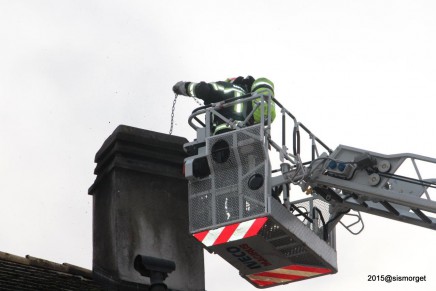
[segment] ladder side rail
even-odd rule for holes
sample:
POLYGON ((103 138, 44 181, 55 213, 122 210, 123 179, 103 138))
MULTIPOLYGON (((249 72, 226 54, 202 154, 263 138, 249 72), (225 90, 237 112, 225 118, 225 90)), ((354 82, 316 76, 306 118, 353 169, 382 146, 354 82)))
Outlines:
POLYGON ((436 213, 436 202, 434 201, 412 196, 396 192, 392 194, 392 191, 373 187, 355 183, 351 181, 336 178, 325 175, 320 175, 312 178, 311 184, 319 185, 334 188, 364 196, 367 200, 382 201, 387 201, 408 207, 422 210, 434 213, 436 213))
POLYGON ((354 170, 349 177, 342 177, 355 183, 367 186, 371 189, 376 188, 384 190, 388 190, 391 192, 397 190, 390 187, 393 181, 398 181, 410 187, 416 188, 411 190, 420 190, 421 192, 417 192, 413 194, 413 191, 399 191, 397 192, 405 193, 409 192, 410 195, 419 196, 425 196, 427 201, 433 201, 427 191, 428 188, 436 188, 436 178, 425 177, 428 179, 423 179, 420 166, 433 167, 432 170, 436 170, 436 159, 420 155, 409 153, 393 154, 389 155, 377 153, 347 146, 341 145, 329 156, 325 158, 324 165, 318 163, 317 167, 321 166, 321 170, 316 172, 312 171, 312 176, 319 176, 324 171, 330 172, 328 162, 334 162, 353 165, 357 166, 357 162, 364 156, 366 161, 364 166, 354 170), (408 170, 415 173, 418 178, 409 177, 411 174, 407 172, 405 176, 397 174, 401 170, 408 170), (378 182, 372 183, 368 180, 371 174, 382 177, 378 182), (413 167, 404 163, 410 160, 413 167), (415 186, 423 187, 419 189, 415 186), (423 163, 418 165, 417 162, 423 163))
POLYGON ((309 174, 302 179, 307 186, 311 186, 315 192, 323 196, 338 212, 342 208, 347 208, 372 214, 436 230, 436 206, 436 196, 431 196, 430 190, 436 190, 436 178, 428 177, 428 175, 433 175, 433 171, 427 171, 436 169, 436 159, 420 155, 409 153, 386 155, 346 146, 340 145, 332 154, 319 159, 309 167, 309 174), (427 170, 425 180, 421 170, 427 170), (339 163, 344 167, 339 171, 339 163), (348 166, 351 171, 344 170, 348 166), (396 173, 404 173, 405 177, 396 173), (416 174, 417 178, 411 176, 416 174))
POLYGON ((332 201, 332 209, 335 210, 338 206, 340 210, 346 207, 355 211, 365 212, 366 213, 386 218, 409 224, 436 230, 436 218, 429 218, 430 222, 424 221, 413 215, 413 213, 401 213, 400 215, 396 215, 389 211, 380 207, 377 207, 378 204, 369 203, 369 205, 363 205, 357 201, 352 199, 342 202, 344 203, 339 203, 332 201))

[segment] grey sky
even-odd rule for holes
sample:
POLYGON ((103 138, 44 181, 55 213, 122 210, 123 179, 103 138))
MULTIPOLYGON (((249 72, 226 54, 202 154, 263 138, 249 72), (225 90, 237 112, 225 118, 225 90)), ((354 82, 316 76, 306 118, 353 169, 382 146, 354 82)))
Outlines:
MULTIPOLYGON (((436 5, 434 1, 258 1, 202 1, 198 0, 122 1, 0 1, 0 120, 1 128, 0 151, 0 250, 22 256, 28 254, 57 262, 67 262, 91 269, 92 252, 91 229, 92 198, 86 193, 93 181, 94 155, 106 137, 120 124, 168 133, 173 96, 171 86, 179 80, 214 81, 237 75, 266 76, 275 82, 277 98, 332 148, 344 144, 387 154, 409 152, 436 157, 434 133, 434 99, 436 95, 436 5)), ((400 290, 413 288, 417 290, 436 290, 436 274, 434 270, 436 235, 434 231, 364 215, 366 228, 360 236, 351 236, 342 229, 337 230, 339 274, 279 287, 274 290, 345 290, 400 290), (367 282, 367 275, 427 275, 428 283, 397 283, 367 282)), ((235 270, 216 256, 207 256, 207 290, 254 290, 235 270)), ((187 125, 187 117, 196 105, 194 101, 180 97, 177 104, 174 134, 192 139, 195 133, 187 125)))

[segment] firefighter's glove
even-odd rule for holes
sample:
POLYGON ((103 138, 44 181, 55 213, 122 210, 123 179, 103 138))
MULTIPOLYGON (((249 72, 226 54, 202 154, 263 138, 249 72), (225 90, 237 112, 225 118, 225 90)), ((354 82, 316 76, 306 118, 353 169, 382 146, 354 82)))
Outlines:
POLYGON ((185 82, 181 81, 178 81, 173 87, 173 91, 175 94, 187 96, 186 85, 185 87, 185 82))

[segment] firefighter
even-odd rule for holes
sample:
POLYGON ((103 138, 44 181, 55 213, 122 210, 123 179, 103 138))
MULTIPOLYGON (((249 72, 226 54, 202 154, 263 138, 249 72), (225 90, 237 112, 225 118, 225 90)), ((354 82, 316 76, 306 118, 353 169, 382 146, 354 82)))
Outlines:
MULTIPOLYGON (((269 80, 265 78, 261 78, 255 79, 251 76, 244 77, 240 76, 236 78, 230 78, 225 81, 220 81, 208 83, 204 82, 197 83, 193 82, 186 82, 180 81, 173 86, 174 93, 181 95, 199 98, 203 100, 205 105, 222 101, 232 98, 239 97, 251 93, 258 93, 267 96, 274 96, 274 84, 269 80)), ((260 99, 256 99, 247 104, 243 103, 238 103, 231 107, 226 108, 219 111, 224 117, 238 121, 244 121, 246 117, 251 112, 254 105, 260 99)), ((214 121, 214 134, 226 132, 231 130, 230 126, 217 117, 214 121)), ((259 106, 254 112, 249 124, 258 124, 261 120, 261 109, 259 106)), ((275 117, 275 106, 273 102, 271 109, 271 120, 273 121, 275 117)), ((267 103, 264 107, 265 118, 268 113, 267 103)))

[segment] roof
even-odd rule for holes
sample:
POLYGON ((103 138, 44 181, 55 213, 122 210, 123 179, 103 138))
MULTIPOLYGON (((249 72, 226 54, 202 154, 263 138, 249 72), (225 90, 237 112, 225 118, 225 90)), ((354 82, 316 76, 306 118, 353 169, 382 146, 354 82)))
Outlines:
POLYGON ((101 286, 93 280, 92 271, 76 266, 65 263, 59 264, 27 255, 26 257, 21 257, 6 253, 0 251, 0 290, 16 290, 31 291, 40 290, 66 290, 70 291, 79 290, 87 290, 91 291, 104 290, 101 286))

